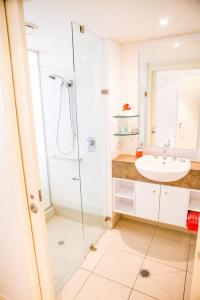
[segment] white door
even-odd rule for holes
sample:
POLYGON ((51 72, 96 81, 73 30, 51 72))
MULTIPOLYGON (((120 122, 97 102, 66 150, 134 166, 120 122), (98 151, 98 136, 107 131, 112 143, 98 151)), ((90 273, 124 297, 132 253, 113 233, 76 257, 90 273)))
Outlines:
POLYGON ((141 182, 136 182, 136 216, 147 219, 152 220, 158 221, 159 205, 160 189, 160 185, 141 182))
MULTIPOLYGON (((12 70, 15 98, 15 103, 17 110, 17 114, 18 128, 20 135, 20 143, 23 162, 24 177, 26 182, 26 190, 32 231, 29 237, 34 239, 34 251, 36 256, 41 294, 41 298, 45 300, 53 300, 55 299, 50 269, 50 262, 48 252, 47 236, 46 232, 43 206, 43 202, 41 200, 39 171, 36 148, 33 118, 33 110, 31 104, 31 93, 29 77, 28 62, 26 41, 25 36, 23 12, 23 1, 15 0, 6 0, 5 3, 6 18, 8 31, 10 55, 12 66, 12 70)), ((38 297, 33 299, 41 299, 38 297)))
POLYGON ((188 209, 189 193, 187 189, 165 186, 161 186, 160 208, 159 219, 159 221, 165 223, 183 227, 186 227, 187 211, 188 209))
POLYGON ((26 187, 24 176, 19 137, 18 127, 16 115, 15 98, 12 74, 12 67, 10 59, 9 44, 6 13, 4 1, 0 1, 0 94, 0 135, 1 139, 0 146, 0 235, 0 299, 3 300, 40 300, 42 299, 33 242, 29 216, 27 200, 26 187))

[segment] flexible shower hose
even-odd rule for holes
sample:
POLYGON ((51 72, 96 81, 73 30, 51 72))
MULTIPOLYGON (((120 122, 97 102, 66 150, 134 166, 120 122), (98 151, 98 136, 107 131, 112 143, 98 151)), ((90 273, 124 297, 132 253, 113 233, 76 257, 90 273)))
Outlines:
POLYGON ((69 154, 74 150, 75 142, 75 136, 73 120, 73 114, 72 103, 72 99, 70 91, 70 87, 65 85, 62 81, 62 83, 60 87, 60 100, 59 111, 57 127, 56 138, 56 142, 58 151, 63 155, 65 155, 65 156, 69 154), (65 152, 62 148, 62 147, 59 142, 59 135, 61 122, 62 104, 64 99, 63 98, 63 89, 64 87, 67 88, 68 94, 68 98, 70 117, 70 121, 72 137, 72 145, 71 149, 67 152, 65 152))

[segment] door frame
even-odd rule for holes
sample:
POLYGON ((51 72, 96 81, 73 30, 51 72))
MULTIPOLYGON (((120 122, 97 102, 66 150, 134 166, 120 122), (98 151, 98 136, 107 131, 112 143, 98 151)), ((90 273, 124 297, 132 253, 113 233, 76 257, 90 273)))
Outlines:
POLYGON ((36 147, 34 128, 33 113, 31 97, 31 87, 30 82, 28 60, 23 9, 23 0, 4 0, 7 23, 12 69, 14 90, 16 103, 17 117, 21 148, 23 167, 26 185, 26 189, 29 212, 34 244, 34 248, 36 256, 38 272, 41 290, 41 299, 48 300, 54 300, 55 298, 51 275, 47 236, 44 211, 41 196, 39 170, 36 147), (35 214, 31 209, 31 205, 35 205, 38 210, 35 214))

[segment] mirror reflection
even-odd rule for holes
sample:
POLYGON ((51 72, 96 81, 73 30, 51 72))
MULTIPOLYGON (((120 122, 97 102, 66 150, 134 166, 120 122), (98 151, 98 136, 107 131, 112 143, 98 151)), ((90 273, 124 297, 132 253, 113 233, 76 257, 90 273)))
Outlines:
POLYGON ((139 64, 139 82, 140 104, 140 140, 147 148, 161 148, 165 145, 170 145, 170 149, 176 149, 177 154, 182 152, 189 157, 199 158, 200 122, 200 36, 196 35, 192 35, 189 37, 183 37, 179 39, 179 43, 175 43, 170 39, 159 43, 154 46, 144 46, 140 49, 139 64))
POLYGON ((169 70, 153 71, 150 78, 152 91, 149 98, 148 121, 148 129, 147 140, 149 145, 161 147, 169 140, 172 148, 196 149, 198 143, 199 125, 200 101, 200 69, 184 69, 182 70, 169 70))

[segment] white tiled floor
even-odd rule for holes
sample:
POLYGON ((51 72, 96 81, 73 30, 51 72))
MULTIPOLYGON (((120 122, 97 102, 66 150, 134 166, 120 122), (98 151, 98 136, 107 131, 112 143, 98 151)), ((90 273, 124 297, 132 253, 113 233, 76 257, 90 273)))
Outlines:
POLYGON ((150 300, 154 299, 167 300, 189 300, 189 294, 191 282, 195 244, 195 236, 145 224, 121 219, 115 229, 106 231, 97 244, 97 251, 90 253, 85 260, 79 269, 66 285, 59 296, 57 300, 95 300, 150 300), (143 278, 139 273, 141 269, 147 269, 150 273, 149 278, 143 278))
MULTIPOLYGON (((71 277, 73 274, 79 267, 82 263, 86 253, 89 251, 89 245, 97 240, 101 236, 104 231, 102 228, 92 226, 84 225, 84 240, 83 237, 83 227, 81 223, 77 222, 58 216, 54 216, 51 220, 47 222, 47 229, 49 246, 49 250, 51 262, 52 275, 54 284, 55 293, 57 294, 71 277), (58 244, 61 240, 64 244, 58 244)), ((95 258, 91 257, 91 264, 95 258)))

